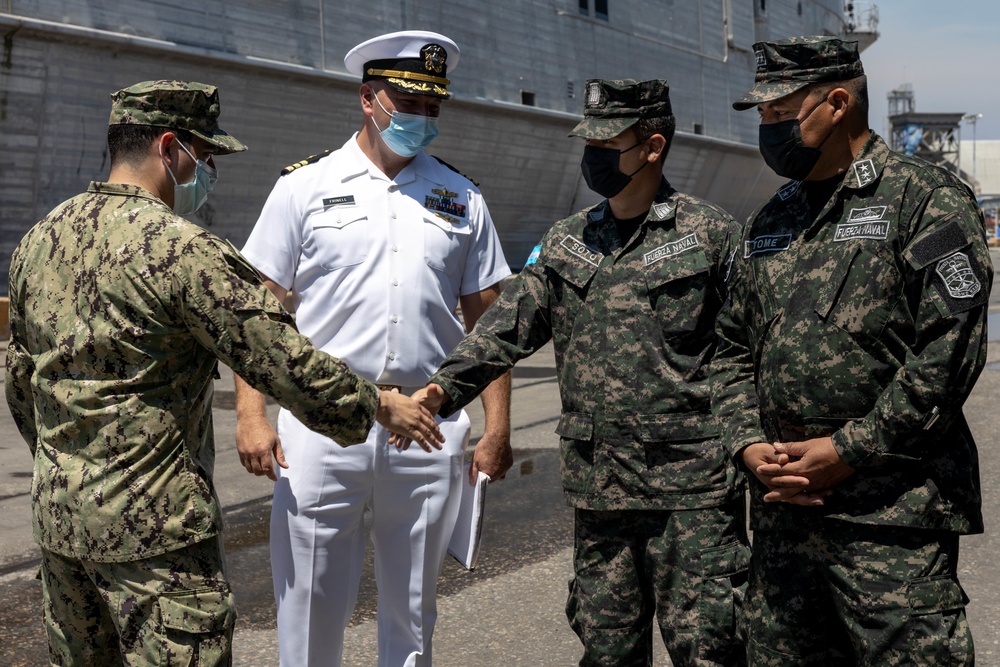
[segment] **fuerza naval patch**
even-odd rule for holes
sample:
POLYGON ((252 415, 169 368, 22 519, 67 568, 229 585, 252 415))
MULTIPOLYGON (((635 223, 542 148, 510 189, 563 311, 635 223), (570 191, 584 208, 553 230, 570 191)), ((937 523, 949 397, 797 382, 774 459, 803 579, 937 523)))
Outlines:
POLYGON ((601 253, 589 249, 586 244, 570 236, 566 236, 559 244, 572 254, 582 259, 595 267, 599 266, 600 262, 603 257, 601 253))
POLYGON ((883 240, 887 239, 889 229, 889 225, 888 221, 881 220, 877 221, 858 223, 839 223, 836 227, 833 242, 843 242, 855 239, 870 239, 883 240))
POLYGON ((790 249, 791 234, 782 234, 778 235, 764 235, 749 239, 744 242, 744 259, 756 254, 782 251, 790 249))
POLYGON ((692 233, 676 241, 670 242, 654 249, 644 254, 645 267, 656 262, 679 254, 699 246, 699 242, 696 234, 692 233))
POLYGON ((968 255, 961 252, 957 252, 939 261, 935 269, 936 273, 942 280, 950 296, 956 299, 971 299, 980 292, 982 285, 972 268, 968 255))

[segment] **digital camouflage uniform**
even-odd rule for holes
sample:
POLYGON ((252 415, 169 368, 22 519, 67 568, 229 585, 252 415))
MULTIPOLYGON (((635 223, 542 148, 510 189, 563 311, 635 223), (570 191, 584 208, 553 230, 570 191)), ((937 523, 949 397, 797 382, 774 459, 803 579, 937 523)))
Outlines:
POLYGON ((743 488, 735 466, 722 446, 711 413, 707 365, 715 349, 714 319, 725 297, 731 248, 740 230, 730 216, 710 203, 676 192, 664 179, 645 220, 630 239, 620 239, 608 201, 555 223, 523 269, 432 378, 450 397, 441 410, 445 415, 467 404, 491 381, 553 340, 563 410, 556 431, 560 435, 562 482, 567 502, 576 509, 574 576, 566 613, 586 648, 581 665, 650 665, 654 611, 674 666, 738 664, 743 650, 735 635, 735 610, 749 555, 744 526, 743 488))
MULTIPOLYGON (((830 435, 838 454, 855 470, 818 508, 762 502, 767 489, 751 474, 751 526, 754 530, 754 553, 745 608, 750 665, 972 665, 971 637, 964 616, 965 597, 957 579, 958 535, 983 531, 977 451, 961 409, 986 360, 986 310, 992 277, 981 214, 969 189, 946 170, 894 152, 873 132, 825 205, 811 216, 803 183, 791 181, 767 201, 744 230, 731 284, 731 302, 720 314, 718 410, 726 427, 722 435, 734 458, 750 443, 799 441, 830 435)), ((762 67, 773 65, 769 54, 762 67)))
POLYGON ((93 182, 86 192, 63 203, 29 231, 13 254, 10 272, 11 336, 7 352, 6 397, 15 422, 34 455, 32 497, 34 536, 43 551, 42 580, 53 664, 187 664, 193 653, 203 664, 227 663, 235 606, 223 569, 221 543, 222 513, 212 482, 214 450, 211 407, 218 360, 287 407, 311 427, 346 445, 363 441, 374 420, 378 389, 351 372, 342 362, 313 348, 250 266, 232 246, 173 213, 165 203, 138 186, 93 182))

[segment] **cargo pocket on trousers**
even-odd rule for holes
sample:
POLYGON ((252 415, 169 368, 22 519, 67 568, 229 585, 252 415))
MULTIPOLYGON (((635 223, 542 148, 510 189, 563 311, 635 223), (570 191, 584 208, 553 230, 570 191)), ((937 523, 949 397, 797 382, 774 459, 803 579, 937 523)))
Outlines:
POLYGON ((594 431, 593 416, 585 413, 563 413, 554 431, 560 436, 561 462, 561 477, 564 490, 570 493, 586 493, 589 489, 594 470, 594 444, 593 435, 594 431))
POLYGON ((972 654, 972 644, 971 635, 964 611, 968 598, 958 582, 949 576, 916 579, 908 583, 906 593, 910 611, 909 616, 908 649, 911 657, 920 659, 913 664, 938 666, 965 665, 972 654))
POLYGON ((161 618, 161 640, 160 665, 164 667, 195 666, 199 667, 231 664, 231 639, 236 616, 235 601, 232 592, 206 589, 180 591, 162 594, 158 599, 161 618))
MULTIPOLYGON (((750 556, 749 546, 741 541, 735 541, 703 550, 697 561, 687 564, 685 568, 698 580, 699 591, 695 609, 687 618, 693 628, 712 628, 717 633, 732 636, 736 634, 745 595, 750 556)), ((724 650, 732 650, 731 645, 724 650)))

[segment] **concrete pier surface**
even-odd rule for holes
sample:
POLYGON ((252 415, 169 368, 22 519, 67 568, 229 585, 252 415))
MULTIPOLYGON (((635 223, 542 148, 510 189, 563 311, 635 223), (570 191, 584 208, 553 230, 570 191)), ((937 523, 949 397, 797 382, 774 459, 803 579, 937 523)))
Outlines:
MULTIPOLYGON (((439 618, 434 637, 434 664, 440 667, 527 667, 576 665, 583 650, 562 613, 571 572, 572 513, 563 503, 559 482, 558 439, 553 431, 560 412, 553 354, 549 347, 515 368, 512 419, 515 464, 506 479, 488 486, 483 544, 477 569, 469 573, 449 558, 440 580, 439 618)), ((229 574, 237 595, 239 614, 234 642, 235 665, 252 667, 277 665, 277 644, 267 542, 271 482, 248 475, 239 464, 234 438, 235 422, 231 373, 217 382, 214 416, 218 449, 216 483, 226 514, 225 536, 229 574)), ((40 585, 35 579, 39 551, 32 541, 29 494, 31 459, 27 448, 18 435, 4 402, 0 410, 0 595, 0 665, 21 666, 48 664, 41 618, 40 585)), ((990 308, 991 342, 989 362, 965 408, 980 450, 986 534, 962 538, 959 577, 971 600, 968 612, 976 643, 978 665, 1000 667, 1000 452, 996 446, 1000 425, 1000 288, 995 283, 990 308)), ((356 612, 347 636, 344 665, 376 665, 375 591, 370 549, 356 612)), ((473 444, 483 425, 479 403, 469 409, 474 424, 473 444)), ((991 248, 994 265, 1000 269, 1000 248, 991 248)), ((655 664, 670 664, 660 649, 655 664)))

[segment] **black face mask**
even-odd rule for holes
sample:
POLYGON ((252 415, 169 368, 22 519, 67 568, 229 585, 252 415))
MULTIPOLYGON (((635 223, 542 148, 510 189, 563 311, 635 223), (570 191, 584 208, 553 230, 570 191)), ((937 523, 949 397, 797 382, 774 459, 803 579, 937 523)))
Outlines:
POLYGON ((621 154, 630 151, 644 143, 640 142, 629 148, 620 151, 615 149, 589 145, 585 147, 581 165, 582 173, 590 189, 606 198, 612 198, 625 188, 635 174, 647 165, 648 161, 644 162, 637 170, 627 175, 620 171, 619 164, 621 154))
POLYGON ((807 177, 822 156, 821 148, 837 126, 834 125, 818 147, 807 147, 803 145, 800 126, 826 99, 824 98, 811 109, 802 120, 794 119, 759 126, 759 150, 765 162, 777 175, 801 182, 807 177))

